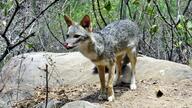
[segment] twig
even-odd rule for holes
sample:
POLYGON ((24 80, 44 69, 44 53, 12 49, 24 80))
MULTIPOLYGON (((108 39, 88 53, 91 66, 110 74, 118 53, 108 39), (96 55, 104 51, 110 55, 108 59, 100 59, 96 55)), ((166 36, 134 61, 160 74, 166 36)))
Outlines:
POLYGON ((172 26, 166 19, 162 14, 158 5, 155 0, 153 0, 153 2, 155 5, 159 14, 166 24, 170 26, 171 28, 172 26))
POLYGON ((30 37, 35 36, 35 32, 34 32, 30 34, 26 37, 20 41, 13 45, 9 47, 9 50, 11 50, 22 43, 29 39, 30 37))
POLYGON ((98 10, 101 18, 104 23, 105 27, 107 24, 101 12, 99 0, 97 0, 98 10))
POLYGON ((186 13, 192 0, 189 0, 183 12, 183 15, 186 13))
POLYGON ((171 11, 167 0, 164 0, 167 8, 168 14, 173 24, 176 25, 176 24, 172 16, 170 11, 171 11))
POLYGON ((122 18, 123 14, 122 16, 123 12, 122 13, 123 9, 123 0, 121 0, 121 4, 120 11, 120 19, 122 19, 122 18))
POLYGON ((20 7, 17 0, 15 0, 16 4, 15 10, 14 11, 5 29, 2 35, 1 35, 3 39, 4 37, 4 39, 6 42, 7 46, 10 46, 10 42, 8 38, 7 39, 6 34, 11 24, 14 19, 14 18, 16 15, 16 14, 18 11, 20 7))
POLYGON ((127 4, 128 9, 130 18, 132 19, 131 9, 129 5, 129 0, 127 0, 126 4, 127 4))
POLYGON ((17 89, 16 98, 17 102, 19 98, 19 91, 21 79, 20 76, 21 78, 21 70, 24 59, 23 55, 22 54, 21 60, 19 66, 18 74, 17 83, 17 89))
MULTIPOLYGON (((9 51, 10 51, 19 45, 24 42, 28 39, 33 36, 35 36, 35 33, 32 33, 27 36, 28 37, 23 37, 23 39, 15 44, 13 45, 10 44, 10 42, 6 36, 6 31, 7 33, 8 29, 12 22, 14 18, 14 17, 19 9, 19 6, 17 2, 15 3, 17 4, 14 12, 7 26, 6 27, 5 32, 4 30, 3 34, 0 35, 5 39, 7 46, 5 50, 1 56, 0 57, 0 63, 7 55, 8 53, 9 55, 9 51)), ((19 35, 21 38, 22 36, 22 35, 34 22, 35 21, 48 9, 54 4, 58 1, 60 0, 56 0, 54 1, 49 5, 42 11, 38 14, 36 18, 33 18, 31 22, 25 27, 19 35)))
POLYGON ((95 10, 94 0, 92 0, 92 4, 93 12, 96 20, 97 26, 98 24, 100 31, 102 29, 98 21, 97 16, 95 10))
POLYGON ((26 37, 22 40, 11 46, 7 46, 5 51, 4 52, 1 56, 0 59, 0 63, 7 55, 8 53, 9 55, 9 51, 13 49, 19 45, 24 42, 28 39, 33 36, 35 36, 35 33, 32 33, 26 37))
POLYGON ((51 30, 49 25, 45 17, 44 17, 47 27, 52 36, 63 46, 63 44, 54 34, 51 30))
MULTIPOLYGON (((66 39, 65 35, 61 21, 60 19, 59 21, 60 29, 63 37, 63 41, 65 41, 65 37, 66 39)), ((60 18, 61 15, 62 14, 58 14, 60 18)))
POLYGON ((22 31, 19 35, 19 36, 23 36, 21 35, 30 27, 32 23, 36 21, 42 14, 45 14, 43 13, 47 10, 58 1, 60 0, 56 0, 54 1, 49 5, 42 11, 35 17, 37 18, 33 18, 29 24, 28 22, 28 24, 22 31))
MULTIPOLYGON (((192 0, 188 0, 187 4, 182 14, 183 14, 184 16, 187 11, 192 0)), ((180 19, 179 19, 176 24, 176 26, 180 23, 180 19)))
POLYGON ((48 83, 48 73, 49 75, 48 69, 48 65, 46 63, 46 67, 44 71, 46 72, 46 98, 45 102, 46 100, 45 104, 45 108, 47 108, 48 100, 48 91, 49 93, 48 86, 49 88, 48 83))
POLYGON ((171 30, 171 44, 170 55, 168 59, 171 61, 173 56, 174 43, 174 32, 172 27, 171 30))

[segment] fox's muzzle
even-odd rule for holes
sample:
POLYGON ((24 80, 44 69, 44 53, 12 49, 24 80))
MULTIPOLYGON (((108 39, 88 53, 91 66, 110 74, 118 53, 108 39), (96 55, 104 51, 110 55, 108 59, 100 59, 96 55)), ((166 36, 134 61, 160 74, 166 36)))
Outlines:
POLYGON ((64 43, 64 47, 67 49, 72 49, 73 48, 77 46, 67 43, 64 43))

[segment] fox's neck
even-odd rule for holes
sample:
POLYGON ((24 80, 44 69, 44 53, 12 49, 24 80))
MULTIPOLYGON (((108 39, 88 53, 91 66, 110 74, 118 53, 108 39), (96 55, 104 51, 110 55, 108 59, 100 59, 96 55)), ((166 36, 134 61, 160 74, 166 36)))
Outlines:
POLYGON ((104 50, 104 45, 101 41, 101 38, 99 41, 99 36, 100 38, 99 34, 95 33, 89 33, 88 36, 89 34, 89 38, 87 40, 80 42, 79 49, 82 54, 88 58, 92 60, 95 60, 101 57, 104 50))

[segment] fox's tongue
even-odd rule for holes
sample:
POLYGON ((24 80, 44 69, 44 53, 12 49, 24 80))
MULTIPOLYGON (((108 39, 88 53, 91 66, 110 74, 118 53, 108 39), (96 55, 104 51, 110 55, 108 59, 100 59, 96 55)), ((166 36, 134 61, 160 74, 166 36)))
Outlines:
POLYGON ((64 47, 67 49, 73 48, 70 44, 66 43, 65 42, 64 47))

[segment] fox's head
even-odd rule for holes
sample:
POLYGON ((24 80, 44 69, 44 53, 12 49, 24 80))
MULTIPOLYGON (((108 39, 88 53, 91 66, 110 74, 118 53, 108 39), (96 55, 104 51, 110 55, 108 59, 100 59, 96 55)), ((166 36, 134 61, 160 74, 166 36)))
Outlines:
POLYGON ((85 15, 81 21, 79 22, 81 23, 77 23, 73 21, 72 20, 72 19, 65 15, 64 18, 68 27, 68 31, 66 35, 67 38, 64 44, 64 47, 68 49, 70 49, 77 46, 79 42, 87 40, 89 38, 88 33, 92 32, 90 17, 87 15, 85 15))

